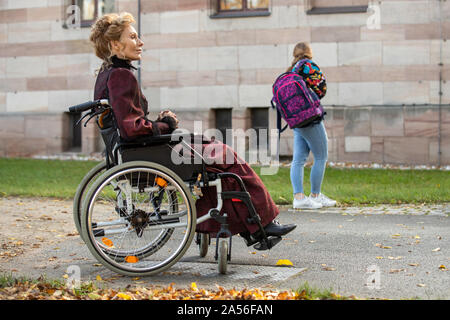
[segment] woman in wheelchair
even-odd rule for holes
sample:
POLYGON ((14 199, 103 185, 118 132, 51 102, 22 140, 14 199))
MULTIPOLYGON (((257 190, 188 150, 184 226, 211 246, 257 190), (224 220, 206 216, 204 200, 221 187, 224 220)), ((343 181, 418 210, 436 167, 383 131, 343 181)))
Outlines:
MULTIPOLYGON (((133 73, 134 68, 130 62, 141 59, 143 43, 139 38, 133 26, 134 20, 133 15, 126 13, 121 14, 107 14, 96 21, 92 28, 90 39, 94 46, 96 55, 104 61, 98 74, 95 86, 94 99, 108 99, 113 111, 114 118, 122 139, 130 141, 144 137, 170 133, 178 127, 178 118, 172 111, 162 111, 154 122, 148 119, 148 103, 141 91, 138 82, 133 73)), ((221 154, 213 154, 217 161, 208 161, 206 168, 207 172, 224 173, 234 173, 240 177, 251 198, 251 202, 261 222, 256 224, 249 217, 249 210, 244 201, 233 199, 223 202, 222 211, 227 213, 229 229, 233 235, 239 233, 244 239, 248 245, 259 244, 262 234, 280 238, 294 229, 295 225, 280 225, 275 219, 279 211, 261 180, 248 164, 238 158, 237 154, 228 146, 216 141, 211 143, 219 144, 223 151, 221 154), (225 158, 229 159, 230 152, 235 162, 226 164, 225 158), (263 226, 264 232, 260 231, 263 226)), ((212 186, 201 189, 203 194, 196 202, 197 216, 205 215, 217 202, 217 194, 212 186)), ((221 226, 215 219, 209 219, 197 225, 196 229, 198 233, 218 234, 221 226)), ((222 183, 222 191, 233 191, 239 189, 239 182, 231 178, 223 178, 222 183)), ((207 146, 209 142, 203 142, 203 148, 207 146)), ((261 251, 268 247, 260 247, 261 251)))

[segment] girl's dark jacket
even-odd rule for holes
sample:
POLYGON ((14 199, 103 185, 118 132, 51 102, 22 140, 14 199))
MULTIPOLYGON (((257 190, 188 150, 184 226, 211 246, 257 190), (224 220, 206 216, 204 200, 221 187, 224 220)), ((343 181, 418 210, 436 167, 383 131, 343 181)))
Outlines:
MULTIPOLYGON (((113 57, 113 65, 98 73, 94 94, 94 99, 109 99, 122 138, 126 140, 132 140, 142 136, 162 134, 171 132, 168 123, 153 121, 146 118, 148 111, 148 103, 141 91, 132 70, 135 69, 128 61, 113 57)), ((247 163, 240 159, 237 155, 228 145, 215 141, 213 148, 209 148, 207 153, 208 161, 207 170, 211 172, 231 172, 240 176, 251 196, 252 202, 264 226, 269 223, 279 214, 279 210, 271 198, 267 190, 259 177, 247 163), (234 160, 231 164, 227 162, 230 158, 234 160)), ((224 200, 221 213, 228 213, 230 231, 234 234, 244 231, 254 232, 258 231, 258 225, 247 223, 248 212, 247 207, 241 202, 224 200)), ((209 209, 217 206, 216 187, 202 188, 203 196, 196 201, 197 216, 199 217, 207 213, 209 209)), ((220 229, 220 225, 213 218, 197 225, 197 232, 216 234, 220 229)), ((232 179, 222 179, 222 191, 240 190, 237 183, 232 179)), ((212 146, 211 144, 203 144, 203 150, 212 146)))

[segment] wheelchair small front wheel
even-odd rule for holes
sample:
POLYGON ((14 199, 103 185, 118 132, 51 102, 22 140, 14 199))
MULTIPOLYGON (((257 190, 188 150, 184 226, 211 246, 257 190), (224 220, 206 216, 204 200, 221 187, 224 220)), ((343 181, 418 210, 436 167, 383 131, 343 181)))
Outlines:
POLYGON ((120 274, 131 276, 147 276, 159 273, 170 267, 180 259, 189 247, 195 234, 196 220, 195 203, 188 188, 181 178, 172 171, 165 167, 155 163, 138 161, 134 161, 121 164, 108 170, 99 177, 90 188, 83 204, 81 220, 81 226, 83 238, 94 257, 106 267, 120 274))
POLYGON ((228 255, 228 240, 226 239, 219 239, 218 250, 218 270, 220 274, 225 274, 227 273, 228 255))
POLYGON ((207 254, 210 242, 210 235, 205 233, 200 233, 199 236, 199 247, 200 257, 205 257, 207 254))

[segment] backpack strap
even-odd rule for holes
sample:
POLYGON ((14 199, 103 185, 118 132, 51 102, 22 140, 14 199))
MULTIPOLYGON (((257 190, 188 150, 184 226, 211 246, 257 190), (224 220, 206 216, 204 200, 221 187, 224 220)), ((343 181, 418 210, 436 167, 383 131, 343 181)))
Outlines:
POLYGON ((274 108, 276 110, 277 114, 277 123, 278 135, 277 152, 277 156, 279 155, 280 143, 281 137, 281 133, 287 129, 288 125, 287 123, 282 129, 281 126, 282 118, 280 113, 273 103, 273 100, 269 101, 271 102, 272 108, 274 108))
POLYGON ((280 139, 280 134, 287 129, 288 125, 287 123, 282 129, 281 126, 281 119, 282 121, 281 115, 276 107, 273 102, 273 100, 269 101, 271 102, 272 108, 276 109, 277 113, 277 128, 279 132, 279 137, 280 139))
POLYGON ((281 126, 282 118, 278 110, 277 111, 277 128, 279 131, 279 138, 281 134, 281 133, 285 131, 287 129, 288 125, 287 123, 282 129, 281 126))

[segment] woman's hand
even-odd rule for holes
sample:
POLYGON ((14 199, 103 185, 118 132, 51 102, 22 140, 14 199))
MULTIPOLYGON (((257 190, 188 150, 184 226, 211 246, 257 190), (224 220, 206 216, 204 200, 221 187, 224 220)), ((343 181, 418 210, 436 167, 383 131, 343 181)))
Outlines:
POLYGON ((175 128, 173 129, 178 128, 179 119, 178 121, 176 114, 169 110, 164 110, 166 111, 161 111, 158 116, 157 121, 161 121, 166 122, 162 120, 167 117, 168 117, 172 118, 175 122, 175 128))

